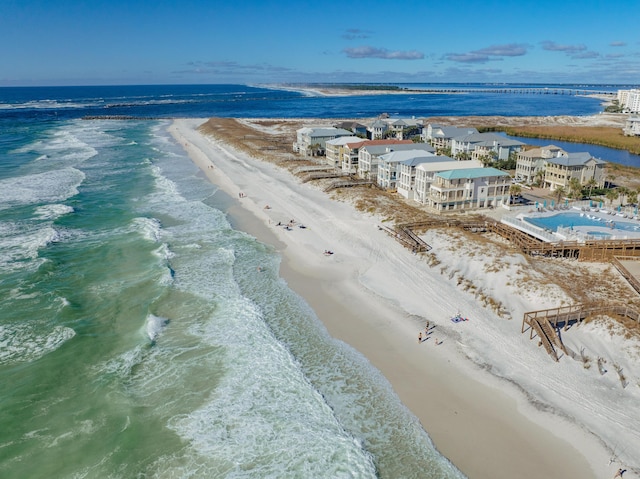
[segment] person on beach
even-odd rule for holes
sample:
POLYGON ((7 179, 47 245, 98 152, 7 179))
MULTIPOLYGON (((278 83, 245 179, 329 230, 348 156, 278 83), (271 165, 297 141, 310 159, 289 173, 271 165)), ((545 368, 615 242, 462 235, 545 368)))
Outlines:
POLYGON ((617 478, 622 478, 624 473, 626 472, 626 469, 623 470, 621 467, 617 472, 615 476, 614 475, 614 479, 617 478))
POLYGON ((418 335, 418 343, 421 343, 422 341, 422 331, 420 331, 418 335))
POLYGON ((428 331, 430 327, 430 322, 428 319, 426 322, 425 331, 428 331))

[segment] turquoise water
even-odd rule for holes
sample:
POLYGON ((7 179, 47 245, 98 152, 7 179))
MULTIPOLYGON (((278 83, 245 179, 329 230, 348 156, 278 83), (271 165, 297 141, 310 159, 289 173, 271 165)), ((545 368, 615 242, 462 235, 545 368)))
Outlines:
POLYGON ((0 122, 0 373, 0 478, 305 477, 459 478, 464 476, 434 449, 426 431, 400 402, 385 379, 359 353, 331 338, 308 305, 290 290, 278 274, 280 259, 273 249, 230 227, 223 209, 231 200, 210 184, 166 133, 167 121, 34 120, 0 122))
MULTIPOLYGON (((575 212, 562 212, 549 216, 526 216, 522 219, 532 224, 541 228, 545 228, 555 232, 558 227, 596 226, 609 228, 612 232, 619 231, 624 231, 635 232, 640 231, 640 222, 633 223, 628 220, 624 221, 623 218, 616 216, 605 216, 598 219, 593 215, 588 212, 582 214, 575 212)), ((588 234, 597 234, 601 235, 604 233, 594 233, 592 232, 588 234)))

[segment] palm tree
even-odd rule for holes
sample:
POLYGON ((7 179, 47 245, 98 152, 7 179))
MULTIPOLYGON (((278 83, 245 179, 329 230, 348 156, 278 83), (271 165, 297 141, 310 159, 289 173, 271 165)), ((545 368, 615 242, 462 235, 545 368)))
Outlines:
POLYGON ((561 199, 565 196, 566 196, 566 192, 564 187, 562 186, 558 186, 554 191, 554 195, 553 195, 557 202, 559 203, 561 199))
POLYGON ((595 188, 597 185, 597 181, 592 177, 587 181, 586 185, 588 188, 588 195, 589 199, 591 199, 591 195, 593 188, 595 188))
POLYGON ((514 198, 520 196, 522 189, 520 185, 516 184, 511 184, 509 188, 509 194, 514 198))
POLYGON ((606 196, 606 198, 610 203, 611 206, 615 200, 618 198, 619 194, 617 190, 613 189, 608 189, 605 196, 606 196))
POLYGON ((629 189, 625 187, 619 187, 617 189, 620 201, 620 206, 622 206, 623 202, 623 200, 625 200, 629 193, 629 189))
POLYGON ((575 199, 577 199, 581 198, 582 194, 582 186, 580 182, 577 178, 571 178, 569 182, 570 196, 575 199))

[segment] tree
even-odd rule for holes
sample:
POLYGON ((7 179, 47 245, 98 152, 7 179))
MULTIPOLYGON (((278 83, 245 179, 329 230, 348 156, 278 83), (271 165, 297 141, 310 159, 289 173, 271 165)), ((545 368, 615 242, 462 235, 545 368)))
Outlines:
POLYGON ((512 197, 515 198, 520 196, 522 190, 521 185, 516 184, 512 184, 511 186, 510 184, 509 192, 512 197))
POLYGON ((619 187, 618 189, 617 187, 618 196, 620 200, 620 206, 622 206, 623 202, 623 200, 627 197, 629 193, 629 189, 625 187, 619 187))
POLYGON ((569 182, 570 196, 571 198, 578 199, 582 197, 582 186, 580 182, 577 178, 571 178, 569 182))
POLYGON ((493 164, 493 160, 494 161, 492 157, 488 155, 484 155, 482 156, 481 156, 477 159, 486 167, 487 167, 493 164))
POLYGON ((554 195, 553 195, 557 202, 558 203, 560 203, 560 201, 566 194, 565 188, 561 186, 558 186, 554 191, 554 195))
POLYGON ((589 199, 591 199, 591 195, 593 188, 595 188, 597 185, 597 181, 592 177, 587 181, 586 185, 588 189, 588 195, 589 199))
POLYGON ((618 198, 619 194, 617 190, 613 189, 608 189, 605 196, 609 202, 611 206, 615 200, 618 198))
POLYGON ((535 178, 534 182, 536 186, 543 186, 543 185, 545 174, 544 170, 538 170, 535 174, 535 178))

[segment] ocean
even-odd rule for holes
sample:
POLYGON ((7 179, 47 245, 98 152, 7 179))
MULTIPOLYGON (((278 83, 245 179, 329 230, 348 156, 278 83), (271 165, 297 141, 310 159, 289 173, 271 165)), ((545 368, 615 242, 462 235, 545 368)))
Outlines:
POLYGON ((462 114, 460 101, 472 109, 464 114, 592 114, 600 107, 596 99, 554 95, 502 95, 482 94, 424 96, 396 95, 337 98, 309 97, 297 92, 233 85, 200 86, 0 88, 0 474, 2 478, 412 478, 462 478, 462 474, 434 449, 428 434, 397 397, 386 380, 357 351, 330 337, 309 306, 277 274, 280 258, 274 249, 231 227, 224 212, 232 200, 208 181, 166 131, 172 117, 371 117, 383 112, 404 115, 462 114), (104 115, 137 118, 117 121, 95 118, 104 115))

